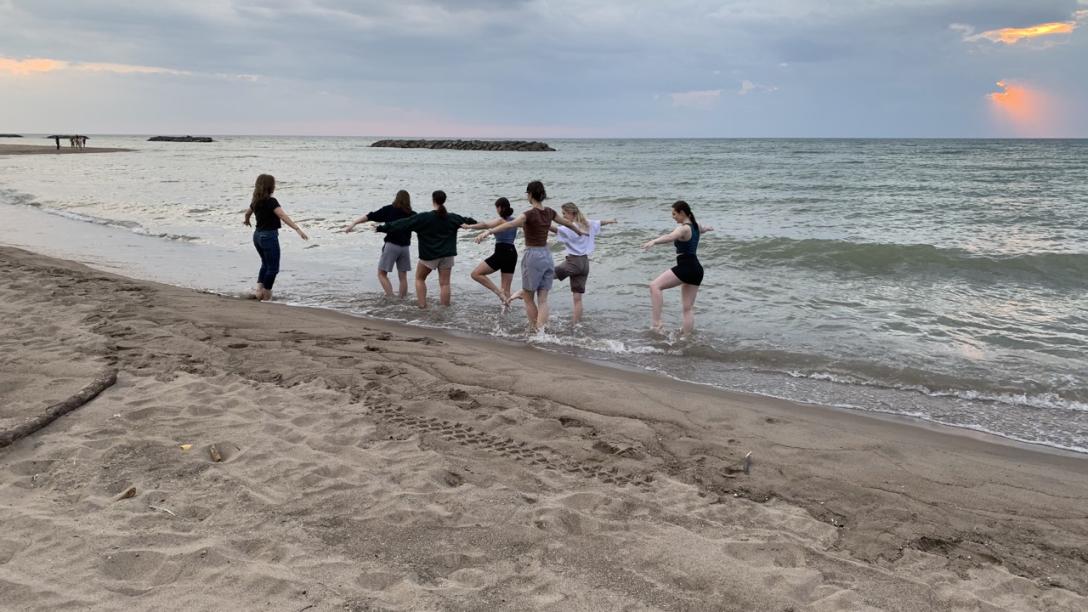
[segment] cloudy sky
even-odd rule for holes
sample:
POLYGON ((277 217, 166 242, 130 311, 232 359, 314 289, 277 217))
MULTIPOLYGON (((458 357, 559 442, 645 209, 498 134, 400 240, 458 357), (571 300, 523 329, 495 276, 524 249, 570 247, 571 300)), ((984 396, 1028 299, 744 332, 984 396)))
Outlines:
POLYGON ((255 134, 523 137, 730 137, 760 136, 841 137, 969 137, 1014 136, 1088 137, 1088 0, 407 0, 0 0, 0 132, 255 134))

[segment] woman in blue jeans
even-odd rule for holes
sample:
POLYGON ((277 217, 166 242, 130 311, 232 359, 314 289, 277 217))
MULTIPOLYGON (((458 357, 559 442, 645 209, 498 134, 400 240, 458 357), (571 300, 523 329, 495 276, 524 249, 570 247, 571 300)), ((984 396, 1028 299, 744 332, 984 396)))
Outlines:
POLYGON ((251 203, 245 214, 244 225, 251 226, 251 217, 256 216, 257 223, 253 236, 253 243, 261 259, 262 264, 258 276, 255 297, 262 301, 270 300, 272 296, 271 290, 279 270, 280 254, 278 231, 281 226, 281 221, 296 231, 303 240, 308 240, 306 233, 291 219, 272 195, 275 189, 275 180, 272 175, 260 174, 256 181, 251 203))

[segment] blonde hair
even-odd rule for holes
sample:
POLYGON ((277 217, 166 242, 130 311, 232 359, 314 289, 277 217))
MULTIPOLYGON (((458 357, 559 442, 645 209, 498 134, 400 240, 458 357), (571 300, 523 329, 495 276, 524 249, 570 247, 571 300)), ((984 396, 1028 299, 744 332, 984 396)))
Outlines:
POLYGON ((275 180, 273 176, 268 174, 260 174, 256 180, 251 202, 251 208, 258 202, 271 196, 275 190, 275 180))
POLYGON ((572 202, 562 204, 561 209, 565 212, 569 213, 574 216, 574 223, 584 230, 589 230, 589 223, 587 218, 582 213, 576 204, 572 202))

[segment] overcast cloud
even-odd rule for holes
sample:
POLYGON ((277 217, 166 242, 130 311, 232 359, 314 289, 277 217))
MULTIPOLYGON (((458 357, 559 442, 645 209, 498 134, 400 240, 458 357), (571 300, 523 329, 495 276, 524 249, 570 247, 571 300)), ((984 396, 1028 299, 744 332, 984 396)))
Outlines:
POLYGON ((0 0, 0 132, 322 134, 517 137, 949 136, 1088 136, 1088 2, 1081 0, 840 0, 834 3, 796 0, 677 1, 607 0, 450 1, 248 0, 122 1, 0 0))

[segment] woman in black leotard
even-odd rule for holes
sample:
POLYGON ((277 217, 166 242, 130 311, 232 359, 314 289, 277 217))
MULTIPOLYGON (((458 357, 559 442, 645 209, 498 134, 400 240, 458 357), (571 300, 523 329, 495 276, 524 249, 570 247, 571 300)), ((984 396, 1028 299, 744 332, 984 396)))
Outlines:
POLYGON ((645 243, 642 248, 647 250, 658 244, 672 242, 676 248, 677 258, 677 265, 663 273, 650 284, 650 289, 652 308, 652 329, 657 332, 663 332, 661 317, 663 302, 663 289, 681 286, 683 317, 682 335, 689 335, 694 329, 693 306, 703 278, 703 269, 696 254, 701 233, 713 230, 707 226, 699 226, 689 205, 685 201, 679 200, 672 205, 672 217, 679 224, 673 231, 645 243))

